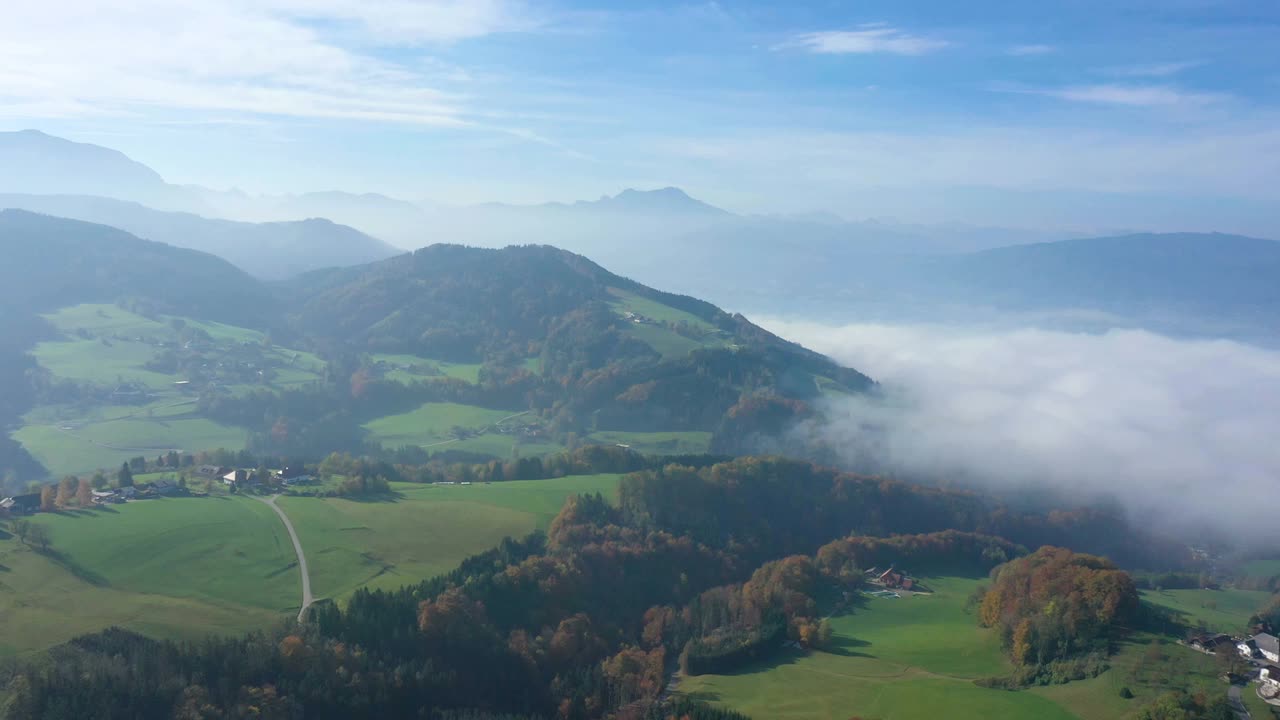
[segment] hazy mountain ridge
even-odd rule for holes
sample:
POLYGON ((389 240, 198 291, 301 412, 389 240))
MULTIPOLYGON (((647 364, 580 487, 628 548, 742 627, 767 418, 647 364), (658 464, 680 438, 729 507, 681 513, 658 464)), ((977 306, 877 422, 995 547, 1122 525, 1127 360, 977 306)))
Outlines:
POLYGON ((115 227, 143 238, 214 254, 263 279, 283 279, 320 268, 361 264, 399 254, 400 250, 352 228, 319 218, 296 221, 253 223, 208 218, 189 213, 158 211, 133 202, 93 196, 14 195, 0 195, 0 208, 16 208, 115 227))

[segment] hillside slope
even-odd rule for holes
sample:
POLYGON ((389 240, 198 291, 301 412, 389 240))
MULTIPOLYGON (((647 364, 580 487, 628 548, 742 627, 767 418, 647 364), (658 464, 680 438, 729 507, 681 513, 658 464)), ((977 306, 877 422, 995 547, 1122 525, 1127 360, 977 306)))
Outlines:
POLYGON ((0 208, 19 208, 41 213, 112 226, 146 239, 216 255, 257 277, 270 280, 283 279, 316 269, 357 265, 383 259, 401 253, 398 249, 347 226, 316 217, 307 220, 255 223, 207 218, 190 213, 158 211, 136 203, 95 196, 0 194, 0 208))
POLYGON ((806 403, 831 390, 860 392, 874 385, 866 376, 762 330, 743 318, 696 299, 660 292, 613 274, 581 256, 546 246, 529 246, 492 250, 439 245, 364 267, 319 272, 302 277, 288 287, 294 299, 293 327, 318 343, 336 344, 370 353, 389 353, 482 365, 481 383, 491 394, 551 413, 560 431, 718 431, 722 437, 712 445, 723 452, 739 449, 738 441, 762 431, 763 417, 772 418, 771 432, 779 431, 786 420, 806 411, 806 403))

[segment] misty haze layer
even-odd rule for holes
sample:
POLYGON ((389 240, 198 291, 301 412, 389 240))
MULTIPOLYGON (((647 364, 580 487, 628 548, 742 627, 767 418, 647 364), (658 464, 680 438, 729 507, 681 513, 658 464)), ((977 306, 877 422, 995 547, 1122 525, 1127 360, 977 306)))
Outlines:
POLYGON ((1120 500, 1136 519, 1165 528, 1177 523, 1205 524, 1253 539, 1280 536, 1280 522, 1272 508, 1280 465, 1280 353, 1230 341, 1183 341, 1132 329, 1091 335, 1029 329, 999 332, 920 326, 848 325, 839 327, 772 319, 762 324, 771 330, 867 372, 885 386, 884 399, 855 398, 832 402, 827 411, 833 422, 824 430, 852 463, 897 472, 1007 487, 1048 486, 1092 500, 1109 496, 1120 500))

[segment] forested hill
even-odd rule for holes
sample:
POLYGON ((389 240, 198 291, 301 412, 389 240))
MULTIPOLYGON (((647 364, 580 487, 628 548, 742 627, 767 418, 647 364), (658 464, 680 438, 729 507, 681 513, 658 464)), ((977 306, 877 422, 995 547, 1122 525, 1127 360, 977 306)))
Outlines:
MULTIPOLYGON (((756 444, 759 437, 781 435, 791 421, 810 412, 813 401, 826 392, 860 392, 874 385, 868 377, 773 335, 744 319, 697 299, 660 292, 608 272, 586 258, 548 246, 522 246, 497 250, 440 244, 363 267, 311 272, 282 287, 290 301, 290 328, 333 356, 348 355, 349 370, 360 373, 365 358, 387 354, 482 365, 479 388, 464 392, 442 381, 415 385, 422 401, 450 400, 490 406, 536 410, 550 421, 556 435, 597 431, 698 431, 718 434, 712 448, 719 453, 778 448, 756 444)), ((387 388, 386 396, 406 396, 387 388)))
POLYGON ((272 303, 268 289, 228 262, 209 254, 144 240, 112 227, 11 209, 0 211, 0 306, 9 314, 29 314, 86 302, 140 302, 157 312, 193 316, 232 323, 262 326, 270 316, 272 303))
MULTIPOLYGON (((747 346, 790 353, 814 370, 832 373, 857 389, 866 386, 867 378, 838 367, 825 358, 771 334, 746 320, 695 298, 658 291, 612 273, 584 257, 549 246, 515 246, 497 250, 435 244, 409 254, 358 267, 321 271, 304 276, 289 285, 300 327, 315 335, 334 337, 384 351, 440 353, 477 362, 506 351, 524 355, 567 323, 590 325, 603 332, 632 325, 655 325, 711 347, 747 346)), ((622 357, 649 354, 654 350, 634 345, 622 357)))
MULTIPOLYGON (((0 214, 0 321, 25 329, 0 341, 9 361, 0 384, 22 398, 0 407, 0 420, 12 424, 32 407, 65 402, 65 398, 16 392, 31 385, 35 356, 25 354, 38 340, 67 341, 66 331, 56 332, 39 316, 84 303, 115 303, 165 327, 181 319, 212 320, 268 333, 269 341, 312 356, 316 365, 304 381, 274 387, 268 373, 232 393, 206 377, 226 359, 195 348, 156 345, 134 348, 148 360, 124 364, 127 371, 164 369, 177 380, 201 380, 196 412, 203 418, 248 431, 248 450, 319 459, 333 451, 385 455, 453 444, 447 450, 507 458, 516 443, 540 453, 585 442, 629 443, 621 434, 654 434, 640 439, 722 454, 792 451, 783 441, 797 421, 812 418, 825 395, 867 391, 872 380, 699 299, 661 292, 614 274, 585 258, 547 245, 482 249, 443 244, 361 266, 316 271, 276 284, 262 283, 215 256, 147 241, 110 227, 17 211, 0 214), (419 428, 413 412, 451 412, 447 434, 435 429, 427 440, 398 428, 419 428), (476 419, 487 416, 524 418, 518 428, 494 428, 476 419), (477 449, 461 445, 471 437, 486 439, 477 449)), ((58 386, 85 401, 128 374, 58 386)), ((189 444, 158 432, 151 443, 184 448, 189 444)), ((0 457, 0 471, 32 464, 0 457)))

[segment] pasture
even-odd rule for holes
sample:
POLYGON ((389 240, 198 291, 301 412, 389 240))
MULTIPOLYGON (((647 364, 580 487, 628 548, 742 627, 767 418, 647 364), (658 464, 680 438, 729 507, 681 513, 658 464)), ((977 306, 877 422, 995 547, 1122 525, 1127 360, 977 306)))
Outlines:
POLYGON ((615 288, 610 288, 609 292, 615 299, 612 303, 616 311, 621 313, 630 312, 638 314, 654 321, 674 323, 686 323, 694 327, 707 332, 717 332, 717 328, 704 320, 690 313, 657 302, 630 292, 615 288))
POLYGON ((512 428, 527 425, 532 417, 519 411, 495 410, 462 404, 430 402, 406 413, 382 417, 364 424, 369 439, 381 443, 384 447, 417 446, 432 450, 457 450, 486 455, 505 460, 517 456, 536 456, 564 450, 562 446, 545 440, 526 438, 515 432, 497 432, 499 423, 512 428), (464 429, 463 438, 455 435, 455 428, 464 429))
POLYGON ((360 586, 394 588, 420 581, 448 571, 469 556, 495 546, 505 537, 521 537, 538 528, 546 528, 569 495, 597 491, 611 497, 619 479, 618 475, 594 475, 545 480, 449 486, 394 483, 395 497, 378 500, 352 500, 336 498, 282 497, 277 502, 289 515, 306 551, 316 597, 341 598, 360 586))
MULTIPOLYGON (((1170 639, 1139 633, 1122 642, 1109 662, 1112 668, 1095 678, 1013 692, 980 688, 971 682, 976 678, 1004 675, 1009 669, 994 632, 976 627, 975 617, 964 609, 965 600, 979 580, 957 578, 927 578, 926 584, 937 591, 933 596, 871 598, 851 613, 831 619, 836 638, 831 649, 806 653, 790 650, 772 660, 734 674, 681 678, 679 691, 756 717, 833 720, 857 716, 896 720, 1005 717, 1066 718, 1105 720, 1135 717, 1143 706, 1167 691, 1225 693, 1226 688, 1217 678, 1215 658, 1178 645, 1170 639), (1122 698, 1120 689, 1129 688, 1133 698, 1122 698)), ((1198 608, 1198 591, 1173 591, 1163 602, 1198 608)), ((1242 607, 1253 601, 1252 593, 1242 593, 1227 601, 1238 619, 1242 607)))
POLYGON ((20 443, 56 477, 102 469, 118 468, 121 463, 139 455, 151 457, 173 450, 191 452, 217 448, 242 449, 247 441, 247 430, 220 424, 190 413, 191 406, 176 406, 157 403, 146 407, 99 406, 82 410, 45 407, 37 409, 24 418, 26 424, 11 435, 20 443))
POLYGON ((1232 634, 1244 632, 1247 628, 1249 617, 1264 606, 1271 599, 1271 594, 1265 591, 1229 589, 1218 590, 1198 589, 1163 590, 1146 590, 1141 593, 1143 600, 1174 611, 1180 615, 1183 622, 1193 627, 1203 627, 1208 630, 1232 634))
MULTIPOLYGON (((300 602, 300 580, 291 543, 282 524, 266 505, 248 497, 222 496, 144 500, 99 509, 36 515, 33 521, 49 526, 54 541, 50 553, 39 553, 10 538, 0 542, 0 657, 36 652, 79 635, 116 625, 157 637, 195 639, 211 633, 240 633, 286 621, 300 602)), ((394 496, 380 501, 283 497, 278 500, 299 533, 317 597, 342 598, 361 585, 394 588, 447 572, 467 557, 497 545, 505 536, 520 537, 548 525, 570 494, 600 492, 613 499, 619 475, 596 475, 463 486, 437 486, 395 483, 394 496)))
POLYGON ((730 675, 704 675, 680 679, 679 692, 762 718, 838 720, 858 715, 893 720, 948 718, 1034 717, 1055 720, 1075 717, 1060 705, 1031 693, 984 689, 973 684, 974 679, 1006 673, 1009 669, 994 632, 978 628, 973 615, 965 610, 965 601, 979 580, 939 577, 924 580, 935 594, 869 599, 853 612, 830 619, 836 636, 829 650, 806 653, 788 650, 772 660, 730 675))
POLYGON ((291 545, 283 526, 265 505, 245 497, 153 499, 99 509, 38 515, 33 521, 49 526, 53 541, 50 553, 38 553, 11 539, 0 542, 0 624, 0 656, 38 651, 81 634, 116 625, 154 636, 193 639, 212 633, 240 633, 281 621, 299 602, 299 577, 291 545))
POLYGON ((32 351, 39 365, 57 379, 74 381, 94 387, 100 401, 125 385, 127 396, 94 404, 48 405, 32 409, 24 418, 24 425, 12 435, 55 476, 114 467, 137 455, 153 456, 171 450, 191 452, 221 448, 236 450, 245 447, 247 432, 216 423, 195 414, 194 396, 181 392, 175 382, 193 379, 183 374, 159 372, 145 365, 165 353, 183 353, 201 383, 214 383, 227 392, 240 393, 257 388, 284 389, 320 380, 325 364, 312 354, 275 346, 260 332, 216 323, 169 317, 151 319, 105 303, 67 307, 44 316, 64 337, 39 343, 32 351), (180 349, 183 329, 198 329, 207 334, 197 349, 180 349), (145 396, 131 393, 135 387, 145 391, 145 396))
POLYGON ((453 363, 419 356, 402 354, 373 354, 371 359, 384 365, 387 369, 385 373, 386 379, 407 384, 415 381, 437 379, 444 377, 458 379, 473 384, 479 383, 480 364, 453 363), (440 374, 436 374, 433 370, 438 370, 440 374))
POLYGON ((1180 690, 1194 693, 1201 689, 1210 694, 1226 693, 1226 685, 1217 679, 1215 658, 1179 645, 1169 639, 1137 634, 1120 645, 1117 653, 1110 658, 1111 669, 1094 678, 1058 685, 1033 688, 1027 692, 1046 698, 1069 710, 1082 720, 1112 720, 1135 717, 1141 708, 1165 692, 1180 690), (1126 699, 1120 696, 1121 688, 1130 688, 1133 698, 1126 699))
POLYGON ((646 454, 663 455, 696 454, 708 452, 712 433, 700 431, 674 432, 635 432, 602 430, 593 432, 587 437, 591 442, 608 445, 627 445, 634 451, 646 454))

